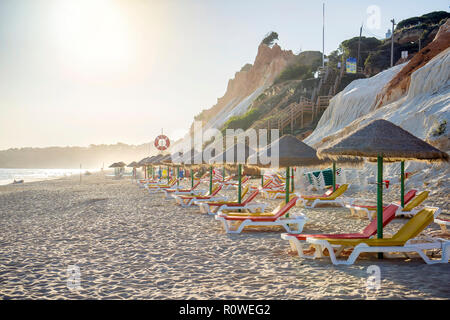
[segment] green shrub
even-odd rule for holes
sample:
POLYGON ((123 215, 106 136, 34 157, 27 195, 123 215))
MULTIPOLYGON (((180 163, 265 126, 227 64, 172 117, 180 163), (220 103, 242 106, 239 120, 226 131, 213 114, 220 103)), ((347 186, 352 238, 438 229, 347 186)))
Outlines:
POLYGON ((420 24, 426 24, 430 25, 434 24, 438 24, 447 19, 450 18, 450 13, 449 13, 445 11, 435 11, 430 13, 422 15, 423 16, 417 17, 413 17, 400 21, 397 25, 395 30, 399 30, 420 24))
POLYGON ((262 40, 262 43, 270 47, 273 44, 275 40, 278 40, 278 34, 276 32, 272 31, 262 40))
POLYGON ((448 121, 444 120, 442 121, 441 121, 438 127, 433 131, 432 136, 436 137, 441 135, 445 133, 446 129, 447 122, 448 121))

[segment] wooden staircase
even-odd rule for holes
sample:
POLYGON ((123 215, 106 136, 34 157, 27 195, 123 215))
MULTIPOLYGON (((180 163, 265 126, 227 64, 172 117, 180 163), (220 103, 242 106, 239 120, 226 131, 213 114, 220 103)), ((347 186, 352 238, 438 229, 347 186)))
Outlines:
POLYGON ((298 102, 293 103, 281 110, 278 108, 285 103, 289 97, 286 97, 264 117, 268 120, 257 122, 259 123, 251 127, 255 129, 266 129, 270 131, 272 129, 278 129, 281 131, 289 126, 292 134, 294 130, 294 124, 299 123, 300 130, 306 126, 309 125, 317 119, 321 113, 325 111, 329 105, 330 100, 336 93, 342 78, 345 73, 345 68, 341 68, 340 72, 337 72, 327 67, 323 68, 319 68, 319 76, 320 78, 318 86, 314 88, 311 99, 302 96, 298 102))

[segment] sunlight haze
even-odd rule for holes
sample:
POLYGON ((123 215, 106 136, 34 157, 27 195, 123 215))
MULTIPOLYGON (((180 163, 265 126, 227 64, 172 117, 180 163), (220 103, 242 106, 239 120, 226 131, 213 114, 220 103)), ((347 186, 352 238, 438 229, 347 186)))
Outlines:
MULTIPOLYGON (((258 45, 266 33, 272 30, 278 32, 280 47, 297 53, 301 50, 322 50, 322 1, 248 1, 166 0, 162 1, 118 0, 0 0, 0 149, 27 147, 66 146, 87 146, 91 144, 112 144, 118 142, 133 144, 147 143, 163 130, 172 140, 182 137, 189 127, 195 115, 214 105, 225 92, 228 81, 245 63, 253 63, 258 45)), ((389 20, 394 17, 398 20, 436 10, 448 10, 448 1, 435 1, 431 4, 423 1, 326 1, 325 53, 336 49, 341 41, 358 35, 360 25, 367 17, 367 6, 374 4, 381 8, 381 29, 368 31, 362 35, 382 38, 390 26, 389 20)))

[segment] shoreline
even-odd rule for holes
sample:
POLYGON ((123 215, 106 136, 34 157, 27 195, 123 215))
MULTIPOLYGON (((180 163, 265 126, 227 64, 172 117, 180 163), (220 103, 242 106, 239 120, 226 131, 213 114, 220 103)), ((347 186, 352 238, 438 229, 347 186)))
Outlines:
MULTIPOLYGON (((31 183, 41 181, 45 181, 75 176, 79 176, 79 172, 75 173, 66 173, 59 175, 44 177, 33 177, 32 175, 28 176, 22 176, 19 174, 15 175, 20 177, 14 177, 6 179, 0 179, 0 186, 9 185, 17 185, 13 183, 14 179, 20 180, 24 179, 24 183, 31 183)), ((80 170, 78 169, 53 169, 25 168, 0 168, 0 170, 19 170, 42 171, 49 170, 53 171, 64 170, 68 171, 75 170, 80 170)), ((84 172, 82 172, 82 176, 85 176, 85 172, 90 172, 92 174, 101 172, 101 169, 82 169, 84 172)), ((38 175, 37 173, 33 175, 38 175)))
MULTIPOLYGON (((327 260, 303 260, 289 253, 289 244, 281 239, 279 231, 249 231, 239 235, 229 235, 224 232, 220 223, 210 216, 200 214, 196 207, 184 209, 175 205, 173 200, 164 200, 161 194, 151 195, 133 183, 131 179, 112 179, 97 173, 83 177, 82 184, 74 176, 19 185, 0 187, 0 273, 2 280, 0 287, 0 299, 449 299, 450 291, 444 284, 450 281, 449 264, 427 265, 419 259, 386 259, 382 261, 362 258, 352 266, 334 266, 327 260), (381 289, 375 293, 366 290, 367 268, 375 264, 381 267, 381 289), (80 267, 80 289, 68 289, 68 268, 71 264, 80 267)), ((325 208, 309 210, 294 207, 306 213, 308 220, 303 233, 359 231, 367 224, 367 220, 348 217, 348 210, 340 208, 325 208)), ((407 219, 397 219, 385 229, 388 234, 398 228, 407 219)), ((437 230, 438 225, 432 225, 426 233, 437 230)), ((279 200, 270 202, 271 209, 278 204, 279 200)), ((235 190, 227 194, 235 198, 235 190)))

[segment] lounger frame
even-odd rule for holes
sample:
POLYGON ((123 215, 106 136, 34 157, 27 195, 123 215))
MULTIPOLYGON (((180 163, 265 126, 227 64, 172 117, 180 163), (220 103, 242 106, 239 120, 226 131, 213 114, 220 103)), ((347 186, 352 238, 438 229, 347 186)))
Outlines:
POLYGON ((416 252, 427 264, 448 263, 450 255, 450 241, 446 241, 441 239, 431 242, 417 243, 413 243, 413 240, 407 241, 404 246, 370 246, 364 243, 360 243, 354 247, 353 251, 347 259, 339 260, 337 258, 346 247, 344 246, 332 246, 327 240, 314 238, 307 238, 306 241, 314 247, 315 251, 313 255, 302 255, 303 258, 324 258, 323 251, 327 249, 331 260, 334 265, 353 265, 361 253, 366 252, 400 252, 404 253, 411 252, 416 252), (442 249, 441 259, 430 259, 423 250, 430 250, 432 249, 442 249), (334 251, 335 248, 338 248, 337 252, 334 251))
POLYGON ((226 232, 232 234, 236 234, 241 233, 244 228, 250 226, 281 226, 289 233, 300 233, 303 231, 303 227, 307 220, 306 216, 301 213, 296 215, 292 215, 288 218, 283 218, 281 217, 273 221, 254 221, 250 219, 242 220, 243 221, 235 220, 226 220, 223 216, 217 215, 215 217, 216 220, 221 221, 223 225, 226 232), (240 222, 236 228, 233 227, 233 222, 240 222), (289 225, 294 225, 297 227, 293 228, 289 225))

